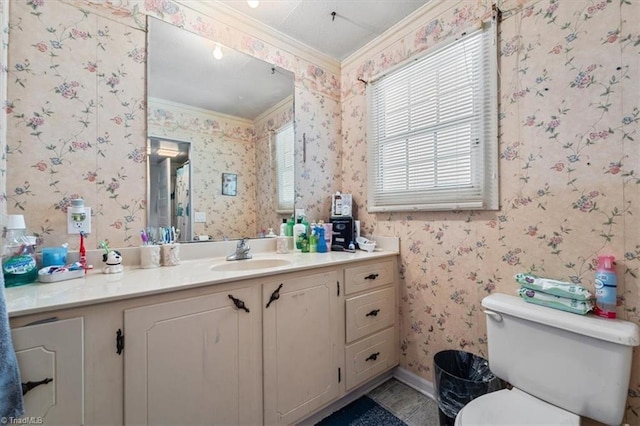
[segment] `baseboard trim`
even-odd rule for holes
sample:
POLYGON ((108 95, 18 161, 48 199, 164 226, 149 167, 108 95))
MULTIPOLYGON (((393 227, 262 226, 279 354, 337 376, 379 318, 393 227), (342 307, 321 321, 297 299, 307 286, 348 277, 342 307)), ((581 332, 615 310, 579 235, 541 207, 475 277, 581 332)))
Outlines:
POLYGON ((400 367, 396 367, 392 372, 394 378, 420 392, 430 398, 436 400, 434 384, 431 382, 405 369, 400 367))

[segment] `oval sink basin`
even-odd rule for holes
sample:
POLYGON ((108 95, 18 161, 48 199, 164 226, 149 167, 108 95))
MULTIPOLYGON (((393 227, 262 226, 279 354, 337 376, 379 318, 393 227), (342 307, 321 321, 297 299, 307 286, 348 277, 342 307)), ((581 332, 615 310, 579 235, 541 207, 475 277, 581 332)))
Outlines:
POLYGON ((218 264, 211 267, 211 271, 241 271, 261 269, 265 269, 289 265, 291 262, 285 259, 245 259, 247 260, 227 261, 224 263, 218 264))

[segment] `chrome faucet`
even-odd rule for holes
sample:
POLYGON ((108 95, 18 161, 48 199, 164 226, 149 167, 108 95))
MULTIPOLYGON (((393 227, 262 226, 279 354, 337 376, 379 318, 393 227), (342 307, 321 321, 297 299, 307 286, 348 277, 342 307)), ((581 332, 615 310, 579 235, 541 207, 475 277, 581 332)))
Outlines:
POLYGON ((237 244, 235 252, 227 257, 226 260, 229 261, 238 260, 251 259, 253 255, 249 254, 250 247, 247 243, 248 239, 243 237, 237 244))

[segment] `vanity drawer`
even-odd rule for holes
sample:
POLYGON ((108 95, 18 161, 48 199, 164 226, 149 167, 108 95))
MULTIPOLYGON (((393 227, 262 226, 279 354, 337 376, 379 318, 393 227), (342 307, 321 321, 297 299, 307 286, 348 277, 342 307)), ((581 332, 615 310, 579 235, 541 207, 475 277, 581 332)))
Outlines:
POLYGON ((398 344, 396 336, 395 329, 392 327, 346 347, 346 389, 349 390, 385 371, 398 364, 398 344))
POLYGON ((346 300, 346 339, 347 343, 357 340, 367 335, 393 325, 396 317, 395 312, 395 287, 388 287, 383 289, 371 292, 358 296, 350 298, 346 300))
POLYGON ((394 262, 390 260, 362 266, 349 268, 345 268, 345 293, 346 295, 386 285, 392 284, 395 278, 394 267, 394 262))

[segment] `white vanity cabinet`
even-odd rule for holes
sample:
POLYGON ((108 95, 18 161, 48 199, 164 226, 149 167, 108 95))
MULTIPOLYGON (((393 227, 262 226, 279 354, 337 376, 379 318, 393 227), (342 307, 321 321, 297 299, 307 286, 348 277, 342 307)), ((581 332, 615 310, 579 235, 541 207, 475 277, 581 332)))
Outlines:
POLYGON ((260 287, 243 284, 226 291, 124 310, 124 324, 126 340, 124 355, 125 414, 124 418, 127 425, 253 425, 262 423, 260 287))
POLYGON ((340 378, 343 362, 342 358, 343 324, 340 313, 340 289, 342 285, 336 270, 317 274, 288 276, 264 282, 262 287, 263 299, 264 421, 266 425, 291 424, 338 398, 340 391, 340 378))
MULTIPOLYGON (((298 423, 337 402, 341 398, 396 366, 399 358, 397 299, 397 259, 392 255, 377 255, 373 258, 336 260, 318 255, 315 266, 264 276, 253 274, 213 281, 167 291, 171 278, 159 277, 156 269, 125 272, 120 285, 124 289, 133 279, 144 283, 140 292, 129 292, 127 296, 90 303, 70 303, 64 308, 38 311, 34 308, 26 315, 14 315, 11 319, 13 338, 23 381, 45 381, 25 394, 26 416, 42 420, 44 424, 87 425, 205 425, 281 425, 298 423), (145 283, 159 281, 157 291, 145 283), (51 319, 56 321, 32 325, 32 322, 51 319), (321 259, 328 259, 332 264, 322 264, 321 259)), ((170 274, 179 279, 183 272, 188 276, 198 264, 174 266, 170 274)), ((83 282, 83 288, 100 289, 101 275, 83 282)), ((61 290, 55 287, 41 287, 43 291, 61 290)))
POLYGON ((55 424, 78 425, 84 424, 84 371, 83 340, 83 318, 73 318, 63 320, 25 326, 12 329, 12 337, 21 375, 24 397, 25 419, 34 424, 55 425, 55 424))

